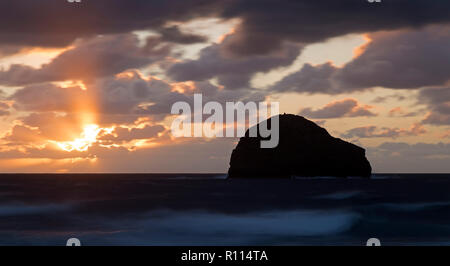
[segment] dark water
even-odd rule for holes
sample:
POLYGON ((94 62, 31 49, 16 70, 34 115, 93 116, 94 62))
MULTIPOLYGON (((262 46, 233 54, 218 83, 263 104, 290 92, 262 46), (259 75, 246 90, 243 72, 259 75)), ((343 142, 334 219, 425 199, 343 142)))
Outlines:
POLYGON ((100 175, 86 174, 82 175, 0 175, 0 245, 64 245, 69 237, 78 237, 84 245, 364 245, 367 239, 373 237, 379 238, 383 245, 450 245, 450 175, 393 175, 389 174, 375 175, 372 180, 323 178, 319 179, 273 180, 225 180, 225 175, 100 175))

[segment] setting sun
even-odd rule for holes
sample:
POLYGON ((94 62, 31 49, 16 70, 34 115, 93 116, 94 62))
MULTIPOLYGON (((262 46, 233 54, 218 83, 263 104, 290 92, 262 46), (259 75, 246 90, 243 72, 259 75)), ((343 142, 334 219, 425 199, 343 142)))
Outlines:
POLYGON ((97 137, 99 133, 102 130, 98 125, 92 124, 85 126, 82 133, 80 138, 78 138, 72 141, 64 142, 57 142, 57 144, 62 150, 70 152, 75 150, 76 151, 87 151, 90 146, 97 141, 97 137))

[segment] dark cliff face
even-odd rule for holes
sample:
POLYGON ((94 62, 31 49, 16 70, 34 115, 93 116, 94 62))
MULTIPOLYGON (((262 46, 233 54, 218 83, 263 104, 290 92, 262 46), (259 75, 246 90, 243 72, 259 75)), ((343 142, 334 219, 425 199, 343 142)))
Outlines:
MULTIPOLYGON (((241 138, 237 146, 232 152, 228 174, 229 178, 252 178, 275 177, 289 177, 293 176, 308 177, 325 176, 346 177, 351 176, 370 177, 371 173, 371 167, 369 162, 365 156, 365 149, 337 138, 332 137, 325 129, 306 119, 300 116, 292 115, 279 115, 280 140, 277 147, 272 149, 264 149, 260 148, 260 137, 254 138, 248 137, 248 130, 245 137, 241 138)), ((268 122, 270 126, 270 118, 268 122)))

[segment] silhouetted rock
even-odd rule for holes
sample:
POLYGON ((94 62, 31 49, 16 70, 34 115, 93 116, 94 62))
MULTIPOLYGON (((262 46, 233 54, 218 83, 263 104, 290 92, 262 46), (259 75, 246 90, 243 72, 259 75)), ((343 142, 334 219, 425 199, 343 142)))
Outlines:
MULTIPOLYGON (((300 116, 287 114, 279 116, 279 121, 280 137, 279 144, 276 148, 268 149, 264 149, 260 148, 260 137, 248 137, 249 131, 246 132, 246 136, 241 138, 237 146, 232 152, 228 174, 229 178, 289 177, 295 176, 304 177, 330 176, 341 177, 355 176, 364 177, 370 177, 371 173, 371 167, 369 162, 365 156, 365 149, 340 139, 332 137, 325 129, 306 119, 300 116)), ((270 126, 271 118, 268 122, 270 126)))

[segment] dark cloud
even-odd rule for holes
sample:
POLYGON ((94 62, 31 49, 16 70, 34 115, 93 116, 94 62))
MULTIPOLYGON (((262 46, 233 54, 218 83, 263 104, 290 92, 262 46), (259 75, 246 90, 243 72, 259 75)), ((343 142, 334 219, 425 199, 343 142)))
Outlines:
POLYGON ((304 43, 320 42, 329 38, 350 33, 358 33, 382 30, 388 30, 407 27, 419 27, 427 24, 445 22, 449 21, 448 11, 450 7, 450 3, 444 0, 432 1, 410 0, 398 0, 386 1, 376 6, 365 1, 355 0, 343 0, 339 1, 329 0, 318 0, 314 1, 304 0, 300 1, 258 0, 242 0, 231 3, 222 15, 229 17, 238 17, 242 19, 242 24, 236 29, 236 33, 227 45, 229 50, 242 55, 253 54, 260 54, 279 49, 284 41, 290 41, 304 43))
POLYGON ((427 124, 442 125, 450 125, 450 115, 447 115, 433 112, 426 116, 426 117, 422 122, 427 124))
POLYGON ((172 94, 172 85, 165 81, 151 77, 147 78, 142 77, 138 71, 131 71, 117 77, 112 77, 101 79, 91 85, 91 89, 96 93, 94 97, 97 101, 98 111, 101 114, 114 114, 118 115, 125 114, 137 114, 142 105, 158 103, 166 94, 172 94))
MULTIPOLYGON (((25 117, 19 118, 25 127, 29 128, 34 128, 39 130, 39 136, 48 140, 63 141, 72 140, 80 135, 82 130, 80 126, 80 117, 74 116, 75 115, 60 114, 53 112, 47 112, 43 113, 32 113, 25 117)), ((32 135, 36 135, 36 131, 32 131, 32 135)), ((22 128, 22 134, 25 130, 22 128)))
POLYGON ((11 132, 6 135, 3 139, 4 140, 11 141, 17 143, 23 143, 34 142, 42 140, 43 138, 40 133, 38 129, 34 129, 27 126, 19 125, 15 125, 11 130, 11 132))
POLYGON ((375 147, 367 147, 367 156, 374 168, 374 172, 395 173, 408 173, 412 172, 419 173, 448 173, 450 170, 450 144, 446 143, 421 143, 411 144, 400 142, 387 142, 375 147))
POLYGON ((113 34, 130 32, 135 30, 156 29, 163 28, 168 21, 184 21, 201 16, 215 14, 221 9, 226 1, 188 0, 184 1, 172 0, 165 1, 151 0, 146 1, 136 0, 123 1, 119 0, 107 0, 85 1, 81 3, 70 3, 66 1, 44 0, 37 1, 31 0, 24 0, 20 1, 1 1, 0 6, 0 44, 7 44, 28 46, 59 47, 67 46, 78 38, 91 36, 99 34, 113 34))
POLYGON ((300 71, 292 73, 281 80, 271 87, 271 91, 284 92, 289 92, 293 91, 295 92, 318 93, 332 93, 333 87, 331 83, 330 78, 337 69, 329 63, 323 64, 324 65, 313 66, 307 63, 306 63, 300 71))
POLYGON ((388 113, 388 116, 393 117, 408 117, 417 116, 418 114, 418 112, 409 112, 404 109, 405 108, 399 107, 394 107, 396 108, 392 108, 388 113))
POLYGON ((172 92, 161 95, 158 99, 153 100, 151 105, 145 105, 139 108, 137 112, 143 115, 150 115, 164 117, 171 114, 171 108, 173 104, 179 101, 187 102, 191 107, 193 112, 194 100, 194 94, 198 93, 202 94, 202 99, 203 103, 214 101, 220 103, 225 111, 225 102, 236 102, 240 101, 245 103, 250 102, 261 102, 265 100, 265 93, 263 92, 248 90, 223 90, 214 85, 209 82, 195 82, 190 84, 192 89, 182 93, 176 92, 172 92))
POLYGON ((169 50, 167 46, 155 48, 159 43, 152 43, 154 50, 147 47, 141 48, 139 45, 139 40, 135 34, 125 34, 121 35, 116 35, 100 36, 93 38, 80 40, 74 43, 74 48, 64 52, 48 63, 39 68, 35 68, 24 65, 13 65, 7 70, 0 71, 0 85, 17 86, 29 84, 54 81, 77 80, 88 80, 100 77, 116 74, 131 68, 140 68, 162 59, 168 54, 169 50))
POLYGON ((195 93, 203 93, 203 102, 210 101, 216 101, 222 104, 239 101, 248 102, 248 101, 259 102, 264 101, 266 95, 262 92, 247 90, 223 90, 208 82, 171 83, 152 77, 144 77, 139 71, 131 70, 112 77, 98 79, 94 82, 86 84, 86 91, 76 85, 65 87, 58 86, 50 83, 46 83, 27 86, 17 90, 8 99, 15 102, 15 109, 32 112, 38 114, 62 112, 75 116, 82 116, 86 113, 94 112, 99 124, 132 124, 140 117, 146 117, 156 120, 161 120, 171 114, 171 107, 175 102, 183 101, 193 105, 195 93), (186 91, 183 93, 175 91, 175 87, 180 88, 184 86, 186 91))
MULTIPOLYGON (((16 51, 21 47, 40 46, 66 46, 81 38, 85 43, 75 42, 80 47, 66 52, 40 69, 22 65, 14 65, 8 70, 0 72, 0 84, 15 86, 31 83, 65 79, 83 79, 89 76, 102 76, 115 74, 126 69, 143 67, 154 61, 148 53, 149 47, 138 49, 135 38, 128 34, 134 30, 150 29, 161 33, 161 37, 149 40, 152 49, 163 41, 186 43, 205 41, 202 36, 181 32, 177 26, 168 27, 167 22, 180 22, 202 17, 240 18, 241 24, 219 45, 214 45, 203 50, 199 59, 176 64, 170 68, 168 74, 177 81, 195 80, 200 81, 216 77, 225 88, 248 88, 251 77, 257 72, 266 72, 278 67, 290 65, 299 54, 301 49, 291 43, 304 44, 322 41, 328 38, 354 32, 358 33, 419 27, 434 23, 445 23, 450 19, 444 11, 449 2, 445 1, 396 0, 376 6, 360 0, 346 0, 337 2, 332 0, 306 1, 271 0, 249 1, 238 0, 134 1, 103 0, 84 2, 75 6, 64 1, 56 3, 50 0, 35 1, 25 0, 18 3, 0 3, 0 46, 8 47, 9 53, 16 51), (122 37, 112 40, 109 35, 122 37), (103 34, 101 38, 91 38, 103 34)), ((293 74, 274 86, 273 90, 336 94, 377 86, 401 88, 439 85, 448 78, 448 55, 442 53, 449 46, 448 27, 435 27, 426 31, 400 34, 377 33, 373 35, 374 41, 368 45, 365 53, 340 70, 328 64, 317 66, 306 65, 299 73, 293 74)))
POLYGON ((141 149, 119 156, 113 153, 104 153, 99 155, 100 160, 108 166, 107 171, 110 172, 165 172, 192 173, 200 171, 206 173, 224 173, 228 167, 228 161, 236 141, 236 138, 215 138, 207 140, 200 138, 193 138, 177 143, 172 142, 146 149, 141 149))
POLYGON ((349 130, 345 133, 341 135, 344 138, 350 139, 353 138, 391 138, 395 139, 399 137, 408 136, 417 136, 423 134, 427 132, 423 125, 417 123, 412 125, 410 129, 404 129, 384 127, 380 128, 376 126, 369 126, 354 128, 349 130))
POLYGON ((359 91, 374 87, 383 87, 397 89, 415 89, 427 86, 444 85, 450 78, 450 26, 431 26, 419 31, 411 31, 407 30, 375 33, 370 35, 371 42, 367 44, 361 54, 341 68, 335 67, 329 63, 313 66, 307 64, 297 72, 289 75, 269 88, 273 91, 294 91, 304 93, 318 93, 335 94, 359 91))
POLYGON ((439 125, 450 125, 450 88, 446 87, 438 87, 434 88, 428 88, 420 90, 419 98, 419 102, 427 105, 430 112, 427 116, 423 121, 423 123, 439 125))
POLYGON ((202 42, 206 42, 207 38, 204 36, 202 36, 190 33, 185 33, 180 31, 179 27, 175 26, 170 26, 172 27, 163 28, 158 31, 161 35, 162 40, 165 41, 183 44, 192 44, 202 42))
MULTIPOLYGON (((95 113, 100 123, 111 124, 128 124, 132 123, 142 115, 139 112, 141 105, 150 104, 155 102, 159 102, 167 95, 173 94, 171 84, 155 78, 143 78, 138 71, 129 71, 114 77, 102 78, 90 83, 86 83, 86 91, 76 85, 65 87, 58 86, 50 83, 45 83, 27 86, 17 90, 8 99, 14 101, 15 108, 22 111, 27 111, 39 113, 50 112, 63 112, 77 116, 83 116, 83 113, 95 113)), ((170 113, 170 110, 164 114, 170 113)))
POLYGON ((233 56, 222 53, 221 44, 215 44, 205 48, 200 53, 200 57, 195 60, 188 60, 184 62, 173 65, 167 72, 170 77, 177 81, 186 81, 191 80, 196 81, 200 81, 217 78, 220 84, 224 86, 228 89, 250 88, 250 81, 254 74, 261 72, 267 72, 277 67, 288 66, 293 63, 295 59, 299 56, 302 47, 297 45, 289 44, 284 45, 279 52, 265 55, 257 55, 237 58, 233 56))
POLYGON ((3 102, 0 102, 0 116, 6 116, 10 114, 9 110, 10 106, 7 104, 3 102))
POLYGON ((318 0, 314 1, 306 0, 293 1, 287 0, 183 0, 185 1, 169 0, 164 1, 152 0, 143 1, 139 0, 100 0, 71 4, 66 1, 44 0, 24 0, 20 1, 4 1, 0 3, 0 43, 24 46, 44 46, 59 47, 66 46, 78 38, 100 34, 114 34, 149 29, 158 30, 163 29, 168 22, 177 21, 186 21, 201 17, 239 18, 242 22, 237 28, 233 37, 227 42, 226 50, 242 55, 255 54, 263 54, 280 49, 285 41, 304 43, 320 42, 329 38, 346 34, 411 27, 420 27, 428 24, 448 22, 449 1, 443 0, 426 1, 420 0, 392 0, 376 5, 360 0, 318 0))
POLYGON ((426 104, 435 105, 437 109, 438 110, 444 113, 450 113, 450 108, 449 110, 446 106, 447 104, 450 100, 450 87, 438 87, 434 88, 426 88, 421 90, 419 96, 419 100, 426 104))
POLYGON ((0 58, 1 58, 16 54, 23 50, 25 47, 13 45, 1 45, 0 43, 0 58))
POLYGON ((391 94, 393 95, 382 96, 378 96, 374 99, 371 101, 374 103, 384 103, 389 100, 392 99, 393 99, 399 102, 399 101, 403 101, 408 98, 407 97, 403 95, 397 94, 391 94))
POLYGON ((338 94, 352 91, 347 88, 343 88, 336 85, 332 79, 335 74, 340 70, 330 63, 323 64, 314 66, 310 64, 306 63, 300 70, 289 75, 269 87, 269 91, 276 93, 279 92, 294 92, 312 94, 322 93, 325 94, 338 94))
POLYGON ((165 130, 164 126, 160 125, 154 125, 152 126, 148 125, 142 128, 134 128, 118 127, 114 129, 114 131, 101 137, 100 140, 107 140, 116 142, 119 141, 126 141, 124 142, 135 140, 145 139, 149 139, 157 137, 159 133, 161 133, 165 130))
POLYGON ((241 90, 233 91, 223 90, 209 82, 170 83, 156 78, 144 78, 136 72, 130 72, 127 75, 99 80, 92 88, 97 91, 95 98, 97 99, 98 112, 103 115, 122 115, 126 114, 138 116, 148 116, 160 120, 171 114, 171 108, 173 104, 179 101, 186 102, 193 106, 195 93, 201 93, 203 96, 203 102, 214 101, 224 104, 228 101, 234 102, 239 101, 247 102, 250 101, 259 102, 265 100, 265 94, 261 92, 248 90, 241 90), (178 92, 174 88, 182 88, 185 92, 178 92))
POLYGON ((44 112, 49 111, 57 111, 70 112, 79 107, 82 101, 89 96, 87 91, 83 91, 80 87, 72 86, 74 87, 60 87, 53 84, 46 83, 42 84, 31 85, 18 90, 8 99, 15 101, 15 107, 20 110, 44 112))
POLYGON ((350 139, 351 138, 365 138, 382 137, 395 138, 399 137, 399 129, 396 129, 384 128, 379 132, 375 132, 379 129, 375 126, 364 126, 366 127, 362 127, 354 128, 349 130, 344 134, 340 135, 344 138, 350 139))
POLYGON ((368 44, 364 52, 358 57, 337 72, 333 78, 338 82, 340 87, 355 90, 379 86, 390 88, 418 88, 426 86, 442 85, 450 79, 450 26, 433 26, 420 31, 386 32, 371 34, 373 41, 368 44))
POLYGON ((369 110, 373 107, 366 105, 360 105, 357 100, 353 99, 344 99, 338 101, 332 102, 321 108, 314 110, 310 108, 305 108, 301 110, 299 114, 306 117, 316 119, 320 119, 339 118, 344 117, 375 116, 377 115, 369 110))

